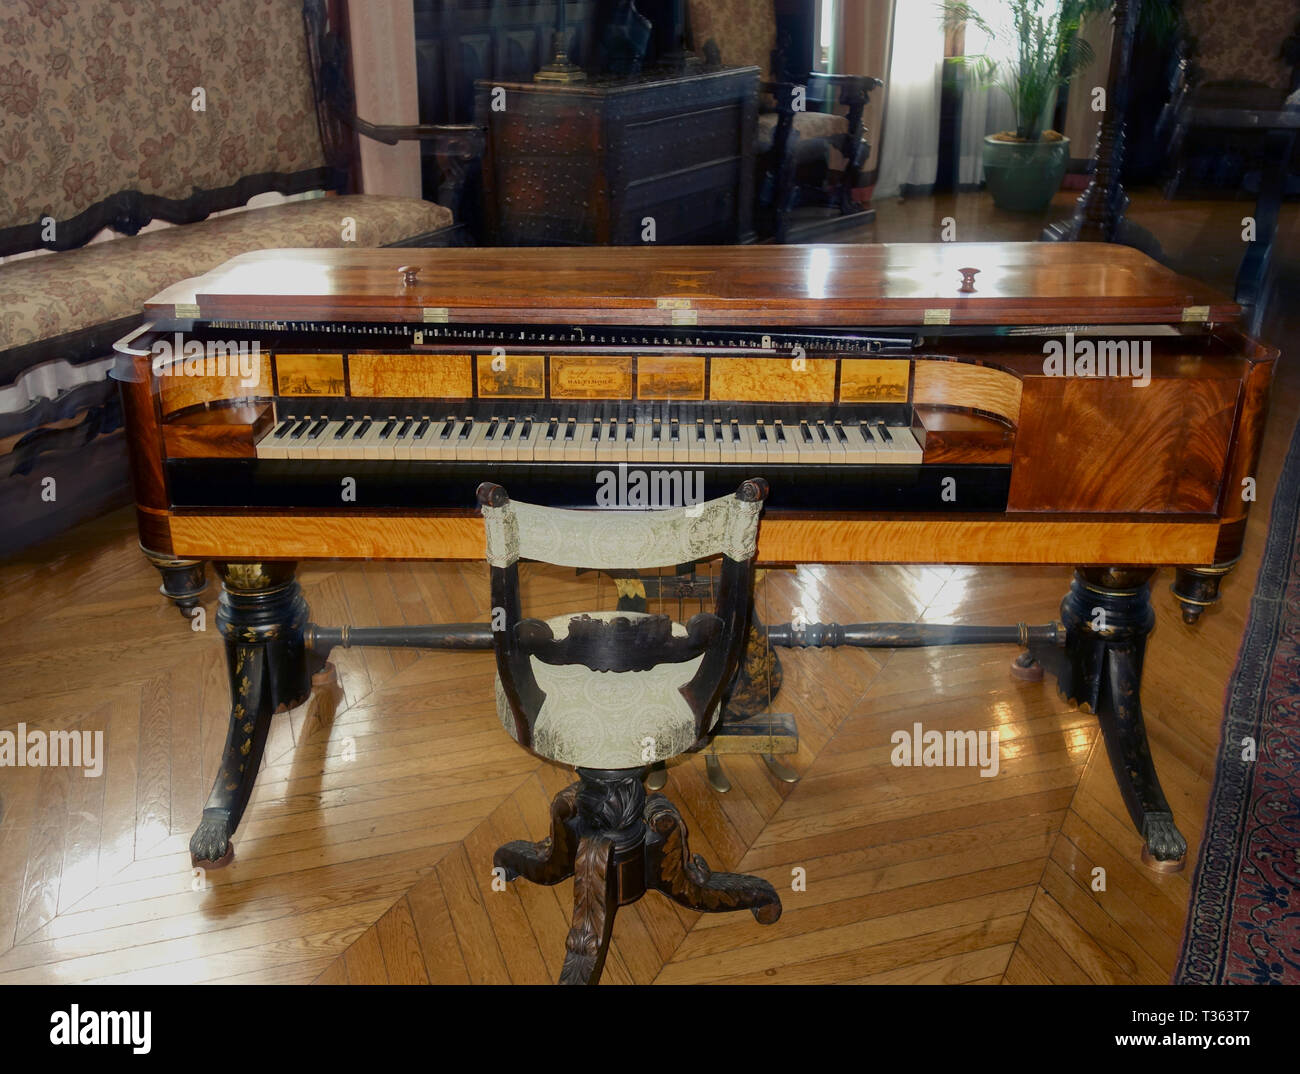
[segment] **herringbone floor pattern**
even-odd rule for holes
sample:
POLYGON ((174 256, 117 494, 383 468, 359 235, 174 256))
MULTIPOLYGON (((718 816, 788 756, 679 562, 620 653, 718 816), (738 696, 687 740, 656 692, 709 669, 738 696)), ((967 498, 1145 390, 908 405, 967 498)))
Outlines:
MULTIPOLYGON (((196 880, 185 849, 217 761, 228 705, 217 636, 193 631, 156 596, 153 573, 136 554, 131 517, 124 511, 69 538, 67 560, 3 568, 6 632, 0 724, 105 731, 105 774, 92 780, 71 769, 0 769, 0 981, 402 981, 545 982, 558 976, 572 884, 492 891, 491 852, 508 839, 546 835, 549 798, 573 777, 517 748, 496 723, 488 654, 351 650, 335 653, 344 696, 332 717, 315 701, 276 718, 254 798, 237 836, 235 862, 196 880), (67 570, 75 570, 81 599, 67 597, 67 570)), ((1061 700, 1050 683, 1019 684, 1007 674, 1013 649, 787 652, 779 707, 798 717, 800 784, 776 782, 758 757, 725 757, 732 793, 715 795, 696 756, 673 765, 667 794, 682 808, 694 848, 716 868, 759 873, 780 889, 786 910, 779 924, 762 928, 747 914, 702 918, 652 894, 618 915, 607 982, 802 981, 1163 981, 1169 976, 1184 915, 1188 878, 1146 872, 1092 721, 1061 700), (983 779, 975 768, 893 768, 889 734, 918 722, 928 729, 997 729, 1001 739, 1001 773, 983 779), (1090 890, 1093 866, 1106 868, 1106 892, 1090 890)), ((768 574, 760 597, 770 622, 800 606, 827 620, 1050 621, 1066 577, 1058 569, 859 567, 768 574)), ((1194 849, 1207 792, 1223 689, 1248 600, 1244 583, 1194 633, 1179 622, 1167 593, 1156 593, 1161 621, 1149 657, 1148 712, 1160 773, 1194 849)), ((316 620, 329 624, 486 619, 485 573, 478 564, 312 564, 301 575, 316 620)), ((592 606, 593 581, 537 567, 527 580, 528 607, 543 615, 592 606)))

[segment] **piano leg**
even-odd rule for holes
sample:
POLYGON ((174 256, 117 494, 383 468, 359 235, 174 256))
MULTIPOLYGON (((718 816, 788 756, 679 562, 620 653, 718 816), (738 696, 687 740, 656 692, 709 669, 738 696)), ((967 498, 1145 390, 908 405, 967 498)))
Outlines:
POLYGON ((1176 575, 1171 590, 1181 606, 1183 622, 1191 626, 1197 623, 1202 613, 1220 600, 1219 591, 1222 580, 1235 566, 1239 559, 1233 560, 1207 567, 1180 567, 1176 569, 1176 575))
POLYGON ((1080 568, 1076 570, 1070 592, 1060 606, 1067 637, 1058 681, 1062 693, 1098 718, 1113 771, 1127 808, 1144 841, 1143 861, 1160 871, 1178 871, 1185 863, 1187 842, 1177 828, 1154 768, 1141 709, 1140 684, 1146 639, 1155 622, 1148 591, 1153 568, 1080 568))
POLYGON ((225 642, 232 706, 220 767, 198 827, 189 844, 194 863, 226 864, 230 855, 230 837, 237 828, 256 779, 272 715, 302 703, 310 694, 310 672, 302 633, 310 612, 295 578, 293 562, 214 563, 222 582, 216 621, 225 642))
POLYGON ((162 580, 160 592, 174 603, 183 616, 189 617, 191 611, 200 604, 199 597, 206 588, 205 562, 201 560, 178 559, 168 554, 155 552, 141 545, 141 550, 154 568, 158 570, 162 580))

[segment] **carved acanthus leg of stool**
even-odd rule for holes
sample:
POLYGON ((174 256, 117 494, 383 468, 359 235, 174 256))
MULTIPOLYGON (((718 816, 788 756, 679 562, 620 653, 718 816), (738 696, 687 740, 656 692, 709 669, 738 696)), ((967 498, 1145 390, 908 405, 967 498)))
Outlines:
POLYGON ((293 576, 295 563, 220 563, 215 565, 223 583, 216 620, 225 642, 232 706, 220 767, 197 830, 189 843, 193 861, 222 864, 229 858, 231 836, 237 828, 255 782, 272 716, 303 702, 310 694, 310 671, 303 641, 303 628, 308 620, 308 607, 293 576))
POLYGON ((553 885, 573 875, 579 838, 577 796, 581 782, 575 782, 557 795, 551 804, 551 835, 540 842, 518 840, 505 844, 496 851, 493 859, 494 867, 503 868, 508 882, 521 876, 532 882, 545 885, 553 885))
POLYGON ((1224 577, 1236 566, 1238 559, 1208 567, 1176 567, 1175 579, 1170 588, 1180 605, 1184 624, 1195 625, 1205 610, 1218 602, 1220 598, 1220 585, 1224 577))
POLYGON ((201 560, 176 558, 168 554, 155 552, 141 545, 141 550, 153 567, 159 571, 162 579, 160 592, 175 604, 182 615, 188 618, 192 610, 199 606, 201 595, 207 587, 205 561, 201 560))
POLYGON ((686 826, 677 810, 665 796, 654 795, 646 802, 645 815, 649 831, 646 848, 647 860, 646 867, 647 883, 684 906, 699 911, 716 913, 749 908, 756 920, 763 924, 771 924, 778 920, 782 911, 780 899, 772 885, 759 877, 741 874, 713 873, 701 856, 690 853, 686 826))
POLYGON ((614 921, 619 903, 617 873, 614 865, 615 843, 611 835, 603 833, 583 837, 577 847, 574 877, 574 905, 571 927, 566 940, 566 953, 559 980, 560 984, 587 985, 598 984, 608 952, 614 921))
POLYGON ((1150 568, 1082 568, 1076 571, 1070 592, 1060 606, 1067 634, 1060 686, 1063 693, 1098 718, 1113 771, 1130 816, 1144 839, 1144 861, 1165 871, 1182 867, 1188 844, 1175 825, 1152 760, 1140 702, 1140 684, 1146 639, 1155 621, 1149 598, 1150 568))

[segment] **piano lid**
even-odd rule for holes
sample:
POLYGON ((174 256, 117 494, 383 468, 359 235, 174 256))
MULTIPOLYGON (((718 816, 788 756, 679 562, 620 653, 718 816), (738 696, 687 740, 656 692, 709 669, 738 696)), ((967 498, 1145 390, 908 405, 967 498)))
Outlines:
POLYGON ((241 255, 204 275, 175 284, 152 298, 144 308, 153 319, 268 321, 350 321, 482 324, 525 324, 835 328, 926 325, 1033 325, 1222 323, 1237 319, 1241 307, 1200 283, 1174 273, 1133 248, 1099 243, 935 243, 806 246, 429 248, 267 250, 241 255))

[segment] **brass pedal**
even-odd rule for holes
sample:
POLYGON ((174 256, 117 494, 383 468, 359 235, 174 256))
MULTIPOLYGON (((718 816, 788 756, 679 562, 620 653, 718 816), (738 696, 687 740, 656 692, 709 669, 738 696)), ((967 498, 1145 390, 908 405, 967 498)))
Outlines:
POLYGON ((732 786, 723 769, 721 763, 713 752, 707 752, 705 756, 707 778, 711 787, 716 793, 723 794, 727 793, 731 790, 732 786))

